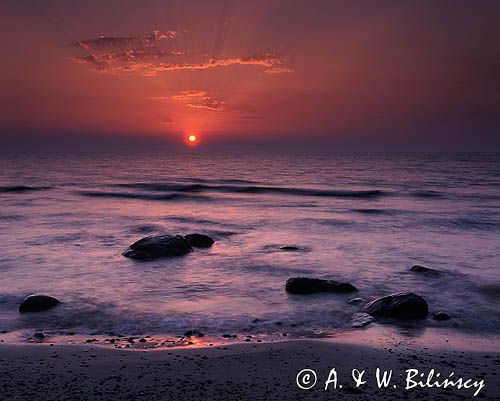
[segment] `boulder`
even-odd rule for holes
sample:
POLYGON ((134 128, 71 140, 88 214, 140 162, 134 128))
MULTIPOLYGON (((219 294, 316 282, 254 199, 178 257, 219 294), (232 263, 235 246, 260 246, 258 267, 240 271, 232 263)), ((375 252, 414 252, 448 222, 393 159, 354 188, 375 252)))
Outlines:
POLYGON ((423 266, 419 265, 415 265, 408 269, 412 272, 417 273, 421 273, 429 275, 438 275, 442 273, 441 271, 423 266))
POLYGON ((45 339, 46 335, 42 332, 36 332, 33 334, 33 338, 36 340, 41 340, 45 339))
POLYGON ((451 319, 451 317, 448 313, 441 311, 440 311, 433 314, 432 318, 437 321, 443 321, 451 319))
POLYGON ((399 293, 375 299, 367 304, 363 309, 364 312, 374 316, 383 316, 403 318, 423 318, 427 316, 428 312, 428 304, 424 298, 414 293, 399 293))
POLYGON ((134 259, 141 260, 149 260, 157 258, 182 256, 192 251, 192 248, 185 238, 179 235, 174 236, 168 235, 162 235, 160 236, 148 236, 141 239, 132 244, 122 254, 123 256, 134 259))
POLYGON ((192 329, 194 330, 189 330, 184 333, 184 336, 187 337, 204 337, 204 334, 200 331, 196 329, 192 329))
POLYGON ((340 282, 332 280, 327 280, 315 278, 299 277, 287 279, 285 288, 287 292, 295 294, 306 294, 324 292, 347 293, 357 291, 357 288, 350 283, 340 282))
POLYGON ((51 296, 40 294, 32 294, 27 296, 19 306, 19 313, 32 312, 39 312, 44 311, 53 307, 61 303, 57 298, 51 296))
POLYGON ((202 248, 206 248, 211 247, 214 243, 215 242, 212 238, 207 235, 195 233, 191 234, 189 234, 185 236, 184 235, 185 240, 189 243, 190 246, 195 247, 202 248))

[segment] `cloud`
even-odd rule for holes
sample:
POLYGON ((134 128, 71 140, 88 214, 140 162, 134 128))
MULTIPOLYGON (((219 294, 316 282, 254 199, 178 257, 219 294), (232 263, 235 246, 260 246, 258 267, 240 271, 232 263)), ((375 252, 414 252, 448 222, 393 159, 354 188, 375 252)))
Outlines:
POLYGON ((171 96, 173 100, 191 100, 194 98, 206 97, 208 92, 204 91, 181 91, 179 94, 171 96))
POLYGON ((219 111, 223 110, 226 102, 222 99, 210 96, 208 94, 206 91, 199 91, 195 90, 193 91, 183 91, 178 94, 172 96, 172 100, 182 101, 186 102, 186 106, 193 108, 206 109, 215 111, 219 111))
POLYGON ((177 31, 167 31, 166 33, 162 33, 158 30, 154 30, 152 33, 128 37, 111 37, 101 36, 97 38, 84 40, 75 42, 73 45, 88 51, 108 51, 117 49, 132 48, 141 48, 154 47, 158 41, 175 38, 179 35, 177 31))
POLYGON ((206 109, 215 111, 219 111, 223 110, 225 103, 223 100, 207 97, 200 102, 198 103, 188 103, 187 105, 188 107, 206 109))
POLYGON ((180 35, 177 31, 168 31, 164 34, 155 29, 152 33, 127 37, 107 37, 103 36, 93 39, 82 40, 73 44, 79 48, 88 52, 85 56, 76 57, 75 61, 89 66, 100 72, 115 73, 139 73, 146 76, 152 76, 162 72, 181 70, 197 71, 239 65, 257 66, 263 68, 265 72, 271 74, 288 73, 293 71, 284 65, 284 59, 275 53, 269 52, 256 53, 250 56, 240 56, 221 58, 210 58, 195 51, 177 48, 175 39, 180 35))

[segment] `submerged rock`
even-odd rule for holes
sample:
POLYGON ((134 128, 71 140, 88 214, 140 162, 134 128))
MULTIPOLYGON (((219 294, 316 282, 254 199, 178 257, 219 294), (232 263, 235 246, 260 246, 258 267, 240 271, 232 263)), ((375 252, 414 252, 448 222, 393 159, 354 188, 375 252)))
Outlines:
POLYGON ((32 294, 27 296, 19 306, 19 313, 32 312, 39 312, 44 311, 53 307, 61 303, 57 298, 51 296, 40 294, 32 294))
POLYGON ((423 266, 419 265, 415 265, 408 269, 412 272, 417 273, 422 273, 430 275, 438 275, 442 273, 441 271, 423 266))
POLYGON ((162 235, 160 236, 149 236, 141 239, 130 245, 128 249, 123 252, 122 255, 129 258, 140 260, 149 260, 164 257, 169 257, 182 256, 192 251, 192 248, 185 238, 179 235, 174 236, 168 235, 162 235))
POLYGON ((412 293, 398 293, 376 299, 368 303, 363 309, 363 311, 371 315, 378 316, 386 316, 404 318, 423 318, 427 316, 428 312, 428 305, 425 299, 419 295, 412 293))
POLYGON ((299 247, 294 245, 289 245, 287 246, 281 246, 279 249, 283 251, 299 251, 303 249, 299 247))
POLYGON ((451 317, 448 313, 441 311, 434 313, 432 318, 437 321, 443 321, 451 319, 451 317))
POLYGON ((351 322, 351 326, 354 328, 359 328, 367 326, 375 320, 372 316, 366 313, 360 312, 361 313, 356 313, 352 315, 351 322))
POLYGON ((185 240, 189 243, 189 245, 193 247, 206 248, 211 247, 214 243, 215 242, 212 238, 207 235, 195 233, 191 234, 189 234, 185 236, 184 235, 185 240))
POLYGON ((366 299, 358 297, 357 298, 353 298, 348 300, 347 303, 349 304, 356 305, 368 302, 366 300, 366 299))
POLYGON ((347 293, 357 291, 357 288, 350 283, 340 282, 332 280, 327 280, 315 278, 299 277, 288 279, 285 286, 286 291, 295 294, 305 294, 321 292, 326 292, 347 293))

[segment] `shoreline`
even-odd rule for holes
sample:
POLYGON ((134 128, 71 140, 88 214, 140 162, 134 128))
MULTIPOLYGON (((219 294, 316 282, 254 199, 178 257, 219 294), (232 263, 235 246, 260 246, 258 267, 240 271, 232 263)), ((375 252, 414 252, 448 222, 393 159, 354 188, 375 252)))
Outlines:
POLYGON ((39 344, 65 346, 93 346, 106 349, 133 350, 147 350, 195 349, 244 344, 273 344, 290 341, 314 341, 339 343, 380 348, 404 345, 415 350, 424 348, 437 350, 450 349, 458 351, 495 352, 500 352, 500 335, 489 333, 470 333, 442 328, 408 327, 374 323, 369 326, 359 329, 343 330, 317 333, 317 336, 300 336, 284 333, 246 333, 193 336, 176 336, 159 333, 139 335, 92 335, 82 334, 48 335, 41 339, 30 337, 25 330, 0 334, 0 344, 11 345, 24 345, 39 344))
POLYGON ((114 349, 92 345, 0 344, 0 377, 1 399, 10 400, 64 400, 224 400, 307 399, 376 400, 419 398, 429 400, 470 399, 478 388, 437 388, 423 387, 405 388, 405 377, 407 369, 416 369, 427 377, 432 369, 444 378, 454 371, 454 378, 484 380, 484 386, 478 394, 478 398, 500 397, 500 380, 496 374, 500 365, 500 351, 492 352, 422 349, 412 349, 403 344, 381 348, 366 344, 351 344, 334 340, 288 340, 272 343, 251 343, 212 347, 159 349, 153 351, 114 349), (317 375, 317 385, 307 391, 297 386, 297 374, 304 369, 313 369, 317 375), (388 388, 378 388, 375 382, 376 368, 393 371, 393 380, 388 388), (351 375, 352 369, 365 370, 366 384, 356 388, 351 375), (337 370, 339 387, 323 390, 332 368, 337 370))

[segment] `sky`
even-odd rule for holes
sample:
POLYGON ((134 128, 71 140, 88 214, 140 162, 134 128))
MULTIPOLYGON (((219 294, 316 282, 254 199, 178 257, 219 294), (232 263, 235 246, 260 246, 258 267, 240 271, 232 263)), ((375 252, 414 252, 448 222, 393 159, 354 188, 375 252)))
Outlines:
POLYGON ((186 147, 187 135, 197 135, 196 148, 360 150, 500 150, 500 1, 437 1, 207 0, 73 0, 1 0, 0 5, 0 30, 2 34, 0 73, 0 146, 5 149, 111 148, 186 147))

